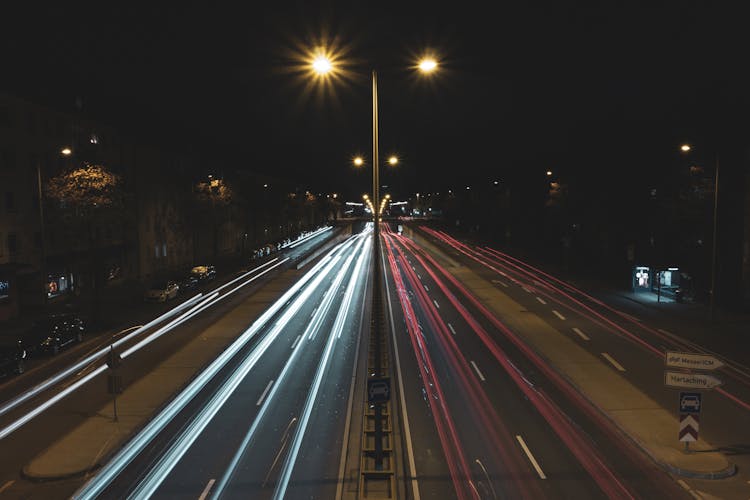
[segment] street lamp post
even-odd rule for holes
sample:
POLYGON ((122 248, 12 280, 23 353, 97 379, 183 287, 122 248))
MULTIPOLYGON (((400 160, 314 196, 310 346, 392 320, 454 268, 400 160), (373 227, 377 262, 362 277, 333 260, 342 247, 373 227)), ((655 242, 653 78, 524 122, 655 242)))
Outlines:
MULTIPOLYGON (((715 158, 714 187, 713 205, 712 232, 711 267, 711 279, 709 301, 710 320, 715 320, 715 316, 717 271, 717 240, 719 187, 719 176, 720 168, 719 155, 717 151, 715 158)), ((682 144, 679 149, 684 153, 688 153, 692 150, 692 146, 688 144, 682 144)))

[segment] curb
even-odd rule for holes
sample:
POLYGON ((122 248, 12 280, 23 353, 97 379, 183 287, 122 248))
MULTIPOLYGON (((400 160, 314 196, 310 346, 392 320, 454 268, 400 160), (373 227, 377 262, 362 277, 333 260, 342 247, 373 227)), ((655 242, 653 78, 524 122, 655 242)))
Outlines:
POLYGON ((732 476, 737 473, 737 466, 730 462, 728 466, 725 469, 713 472, 698 472, 680 468, 657 459, 652 455, 646 447, 639 446, 644 452, 648 454, 655 462, 666 470, 674 474, 684 477, 694 479, 709 479, 707 480, 724 479, 732 476))
POLYGON ((100 462, 83 469, 62 474, 52 475, 42 475, 34 474, 28 471, 26 465, 21 469, 20 474, 21 477, 35 483, 43 483, 83 477, 95 471, 101 467, 100 462))

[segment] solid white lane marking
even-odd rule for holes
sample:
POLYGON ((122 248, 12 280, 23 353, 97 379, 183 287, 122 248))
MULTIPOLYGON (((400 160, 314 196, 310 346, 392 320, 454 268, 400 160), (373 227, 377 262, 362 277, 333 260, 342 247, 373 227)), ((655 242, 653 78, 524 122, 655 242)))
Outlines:
POLYGON ((456 331, 450 322, 449 324, 448 322, 448 326, 451 331, 453 335, 456 335, 456 331))
POLYGON ((539 297, 535 297, 537 301, 544 305, 548 304, 543 299, 539 297))
POLYGON ((433 301, 436 307, 439 309, 440 307, 436 300, 433 299, 433 301))
POLYGON ((477 374, 482 381, 484 381, 486 380, 482 373, 479 369, 475 362, 473 360, 469 362, 471 363, 477 374))
POLYGON ((423 285, 426 291, 429 291, 429 289, 427 285, 423 285))
POLYGON ((562 320, 566 320, 566 318, 560 313, 556 310, 551 311, 560 319, 562 320))
POLYGON ((271 380, 263 392, 256 404, 258 406, 260 406, 263 400, 267 394, 271 387, 274 381, 275 380, 271 380))
POLYGON ((215 482, 215 479, 210 479, 199 498, 199 500, 205 500, 207 497, 210 490, 215 482))
POLYGON ((607 353, 604 352, 600 354, 606 359, 618 370, 623 372, 626 371, 625 368, 607 353))
POLYGON ((9 481, 5 483, 1 488, 0 486, 0 493, 4 492, 6 490, 11 486, 14 484, 15 480, 9 480, 9 481))
POLYGON ((572 330, 584 340, 590 340, 590 338, 578 328, 577 327, 573 327, 572 330))
POLYGON ((523 439, 519 434, 516 437, 534 468, 541 479, 546 479, 546 475, 544 473, 523 439))
POLYGON ((293 343, 291 347, 292 350, 294 350, 301 337, 301 335, 298 335, 293 343))

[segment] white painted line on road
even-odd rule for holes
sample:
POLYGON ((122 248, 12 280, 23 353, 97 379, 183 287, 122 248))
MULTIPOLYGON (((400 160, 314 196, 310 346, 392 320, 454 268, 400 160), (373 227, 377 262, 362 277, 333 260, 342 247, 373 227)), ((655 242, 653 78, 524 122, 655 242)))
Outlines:
POLYGON ((421 280, 422 279, 420 274, 417 274, 419 280, 420 279, 421 280))
POLYGON ((295 340, 291 347, 291 350, 294 350, 301 337, 301 335, 298 335, 295 340))
POLYGON ((547 303, 547 302, 543 300, 543 299, 539 297, 535 297, 537 301, 544 305, 548 304, 547 303))
POLYGON ((591 339, 577 327, 573 327, 572 330, 584 340, 585 340, 587 341, 591 339))
POLYGON ((495 279, 494 280, 493 278, 492 283, 499 284, 506 288, 508 288, 508 284, 503 281, 495 279))
POLYGON ((317 312, 318 307, 316 306, 313 310, 310 317, 314 317, 316 312, 317 312))
MULTIPOLYGON (((698 492, 692 489, 684 480, 680 479, 676 481, 680 484, 680 486, 693 496, 693 498, 700 500, 703 500, 704 497, 698 492)), ((750 481, 747 482, 750 483, 750 481)))
POLYGON ((436 300, 433 299, 433 301, 436 307, 439 309, 440 307, 436 300))
POLYGON ((423 285, 426 291, 429 291, 429 289, 427 285, 423 285))
POLYGON ((632 321, 639 322, 641 322, 642 321, 638 318, 629 314, 622 312, 619 313, 632 321))
POLYGON ((448 322, 448 326, 451 331, 453 335, 456 335, 456 331, 450 322, 449 324, 448 322))
POLYGON ((477 374, 482 381, 484 381, 486 380, 482 373, 479 369, 475 362, 473 360, 469 362, 471 363, 477 374))
POLYGON ((546 475, 544 473, 523 439, 520 435, 515 436, 522 447, 525 453, 535 469, 537 473, 541 479, 546 479, 546 475))
POLYGON ((674 335, 670 332, 666 330, 660 328, 656 330, 666 335, 672 336, 674 335))
POLYGON ((0 486, 0 493, 4 492, 6 490, 11 486, 14 484, 15 480, 9 480, 9 481, 5 483, 1 488, 0 486))
POLYGON ((210 479, 212 480, 209 480, 198 500, 205 500, 207 497, 210 490, 215 482, 215 479, 210 479))
POLYGON ((532 293, 532 291, 526 287, 525 286, 521 286, 521 287, 524 291, 528 293, 532 293))
POLYGON ((618 370, 622 372, 626 371, 624 367, 608 354, 609 353, 604 353, 604 352, 600 354, 606 359, 618 370))
POLYGON ((566 320, 566 318, 560 313, 556 310, 551 311, 560 319, 562 320, 566 320))
POLYGON ((271 380, 263 392, 256 404, 256 406, 260 406, 271 387, 274 381, 275 380, 271 380))

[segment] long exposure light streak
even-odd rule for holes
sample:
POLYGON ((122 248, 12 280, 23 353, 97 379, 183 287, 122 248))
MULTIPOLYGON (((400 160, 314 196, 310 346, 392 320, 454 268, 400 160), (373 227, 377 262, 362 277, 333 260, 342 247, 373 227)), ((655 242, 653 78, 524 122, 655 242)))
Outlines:
POLYGON ((330 263, 334 254, 351 243, 351 238, 336 246, 293 285, 203 371, 139 433, 124 446, 94 477, 75 493, 74 499, 95 499, 129 463, 144 450, 147 446, 182 409, 188 404, 249 340, 255 336, 277 312, 283 308, 299 291, 320 274, 320 270, 330 263))
POLYGON ((344 300, 340 306, 332 329, 329 336, 324 353, 320 360, 311 390, 309 392, 299 424, 295 430, 295 434, 277 484, 274 498, 280 500, 284 498, 291 476, 309 421, 323 378, 330 361, 336 341, 342 333, 349 310, 356 283, 361 278, 360 273, 364 261, 370 248, 369 244, 360 255, 347 287, 344 300))
MULTIPOLYGON (((108 346, 97 351, 53 376, 45 380, 36 386, 26 391, 0 406, 0 415, 4 414, 74 373, 80 370, 93 361, 106 355, 111 348, 108 346)), ((111 344, 116 347, 147 330, 184 309, 200 298, 202 294, 198 294, 144 325, 131 332, 126 336, 111 344)))

